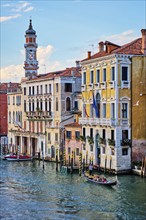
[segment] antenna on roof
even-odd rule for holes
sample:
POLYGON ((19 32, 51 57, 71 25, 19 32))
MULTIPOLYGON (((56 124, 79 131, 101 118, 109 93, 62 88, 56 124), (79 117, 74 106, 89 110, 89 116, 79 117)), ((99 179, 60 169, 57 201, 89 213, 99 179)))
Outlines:
POLYGON ((92 54, 94 54, 94 44, 90 44, 92 45, 88 45, 92 48, 92 54))

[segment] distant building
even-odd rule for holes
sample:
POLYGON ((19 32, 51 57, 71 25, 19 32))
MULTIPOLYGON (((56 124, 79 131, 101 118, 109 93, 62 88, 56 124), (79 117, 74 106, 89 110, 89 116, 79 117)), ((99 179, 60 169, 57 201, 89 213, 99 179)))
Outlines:
MULTIPOLYGON (((81 69, 78 63, 77 63, 76 67, 67 68, 63 70, 48 73, 40 75, 38 75, 37 71, 38 67, 38 63, 36 59, 37 54, 36 33, 32 27, 32 22, 30 19, 30 24, 25 36, 26 42, 24 46, 26 54, 26 58, 24 66, 25 72, 25 78, 22 79, 21 84, 21 101, 22 105, 16 111, 21 113, 22 116, 21 125, 16 128, 9 127, 9 143, 11 143, 11 138, 14 142, 14 144, 17 148, 19 145, 21 153, 25 153, 30 154, 34 156, 39 153, 43 156, 50 158, 50 160, 55 160, 57 154, 59 159, 63 148, 62 143, 62 135, 63 129, 65 124, 69 123, 74 122, 76 118, 75 113, 79 107, 78 99, 78 95, 81 91, 81 69)), ((14 111, 14 108, 9 106, 10 110, 14 111)), ((13 120, 13 125, 14 125, 16 120, 13 120)), ((14 95, 17 96, 17 93, 14 95)))
POLYGON ((142 37, 122 46, 117 45, 108 41, 99 43, 99 52, 93 55, 92 56, 89 50, 87 58, 81 61, 82 73, 82 94, 83 98, 82 109, 82 117, 79 122, 82 126, 82 134, 85 139, 83 149, 83 154, 89 162, 93 154, 93 164, 97 164, 103 168, 112 169, 118 172, 126 171, 131 169, 131 160, 132 156, 135 157, 135 145, 137 146, 138 152, 142 152, 140 157, 146 155, 146 30, 142 30, 142 37), (92 144, 88 142, 89 136, 92 140, 92 144))
POLYGON ((4 147, 3 150, 6 151, 5 147, 6 148, 7 148, 8 142, 7 138, 8 132, 8 122, 7 118, 8 112, 8 108, 7 93, 11 92, 12 91, 16 91, 19 85, 18 83, 13 83, 9 82, 11 83, 1 83, 0 86, 0 145, 2 145, 4 147))

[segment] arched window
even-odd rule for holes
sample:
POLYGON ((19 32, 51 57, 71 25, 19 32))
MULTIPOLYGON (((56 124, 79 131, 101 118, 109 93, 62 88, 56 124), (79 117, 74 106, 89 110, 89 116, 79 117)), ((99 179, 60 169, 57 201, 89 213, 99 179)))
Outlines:
POLYGON ((66 111, 71 111, 71 101, 69 97, 67 97, 66 100, 66 111))

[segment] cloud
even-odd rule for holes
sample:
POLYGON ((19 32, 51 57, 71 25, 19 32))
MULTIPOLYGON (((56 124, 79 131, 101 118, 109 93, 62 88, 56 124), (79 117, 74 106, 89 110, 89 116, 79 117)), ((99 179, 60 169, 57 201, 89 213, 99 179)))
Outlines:
MULTIPOLYGON (((38 47, 37 52, 37 59, 39 63, 39 68, 38 73, 41 74, 42 74, 64 68, 61 64, 60 61, 54 60, 55 61, 50 60, 51 56, 54 51, 54 49, 52 45, 48 45, 45 47, 46 46, 42 46, 38 47)), ((25 76, 25 72, 24 67, 23 69, 24 64, 20 64, 18 65, 12 65, 5 67, 1 68, 0 73, 0 80, 3 82, 8 82, 12 81, 19 82, 21 81, 21 78, 25 76)), ((23 48, 19 53, 23 55, 23 59, 25 59, 25 51, 23 48)))
POLYGON ((17 15, 8 16, 4 16, 0 17, 0 23, 10 20, 17 18, 21 16, 20 14, 15 14, 17 15))
POLYGON ((19 12, 27 12, 33 10, 34 8, 34 7, 30 5, 32 4, 28 2, 24 2, 23 1, 19 2, 19 4, 14 5, 14 9, 13 7, 12 11, 19 12))
POLYGON ((137 37, 134 31, 135 30, 128 30, 124 32, 122 32, 122 33, 109 36, 104 36, 104 38, 106 37, 107 39, 105 40, 111 41, 120 45, 126 44, 127 43, 137 38, 138 36, 137 37))
POLYGON ((11 81, 16 82, 20 82, 20 78, 24 77, 24 73, 23 64, 19 64, 21 65, 12 65, 5 67, 1 68, 0 73, 0 77, 2 82, 9 82, 11 81))
POLYGON ((89 48, 87 49, 92 50, 94 49, 94 52, 98 52, 96 50, 97 46, 100 41, 106 41, 106 40, 119 45, 123 45, 132 41, 139 37, 134 31, 135 30, 128 30, 121 33, 112 35, 103 35, 98 38, 88 41, 88 46, 89 48), (93 48, 91 48, 91 46, 93 43, 93 48))

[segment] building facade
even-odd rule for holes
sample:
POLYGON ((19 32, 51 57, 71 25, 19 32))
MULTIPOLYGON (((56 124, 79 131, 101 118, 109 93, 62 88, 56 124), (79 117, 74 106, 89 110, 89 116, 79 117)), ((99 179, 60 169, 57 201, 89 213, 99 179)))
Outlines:
MULTIPOLYGON (((137 85, 137 89, 140 82, 136 80, 140 80, 144 79, 144 83, 146 83, 145 78, 145 61, 146 57, 145 50, 146 45, 145 34, 142 33, 142 37, 126 45, 120 46, 107 41, 99 43, 99 52, 91 56, 91 52, 88 52, 88 55, 86 59, 82 60, 81 64, 82 68, 82 88, 83 104, 82 117, 79 122, 83 125, 82 132, 84 137, 83 154, 89 163, 93 156, 93 163, 96 164, 105 169, 111 169, 120 172, 131 169, 132 146, 132 142, 134 138, 138 139, 137 128, 137 123, 142 123, 144 131, 146 129, 145 112, 146 107, 144 103, 138 107, 142 114, 141 121, 136 122, 138 119, 133 115, 135 110, 133 104, 136 98, 140 98, 140 94, 134 95, 134 85, 137 85), (88 139, 91 139, 89 144, 88 139)), ((139 133, 144 143, 144 140, 146 143, 146 137, 142 129, 139 133)), ((143 95, 143 100, 145 99, 143 95)))

